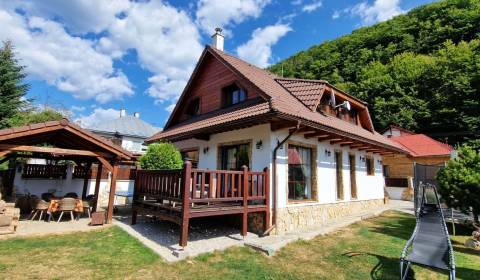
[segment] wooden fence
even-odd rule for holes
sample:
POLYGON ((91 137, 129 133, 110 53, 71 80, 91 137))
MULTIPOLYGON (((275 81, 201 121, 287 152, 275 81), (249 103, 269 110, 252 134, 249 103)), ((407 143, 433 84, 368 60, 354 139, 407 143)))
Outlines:
POLYGON ((22 178, 40 178, 49 179, 58 178, 65 179, 67 172, 67 165, 47 165, 29 164, 25 164, 23 167, 22 178))

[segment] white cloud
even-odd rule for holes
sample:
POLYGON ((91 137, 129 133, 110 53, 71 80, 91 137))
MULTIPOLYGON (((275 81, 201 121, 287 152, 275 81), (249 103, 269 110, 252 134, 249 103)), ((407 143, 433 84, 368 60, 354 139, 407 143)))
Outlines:
POLYGON ((294 0, 290 3, 293 5, 301 5, 303 1, 301 0, 294 0))
POLYGON ((112 108, 105 109, 101 108, 95 108, 93 112, 91 114, 87 115, 82 115, 73 121, 77 123, 81 126, 87 128, 92 128, 101 123, 107 121, 113 120, 119 117, 120 115, 120 111, 112 108))
POLYGON ((238 24, 249 18, 256 18, 260 16, 264 7, 272 1, 270 0, 228 0, 230 1, 222 0, 200 0, 197 5, 196 18, 196 22, 204 32, 208 34, 212 33, 216 27, 221 27, 225 30, 227 35, 229 34, 228 27, 232 24, 238 24))
POLYGON ((280 38, 284 36, 290 31, 292 30, 288 24, 278 24, 267 26, 263 28, 259 28, 253 31, 252 35, 250 40, 237 48, 237 53, 240 58, 244 59, 257 66, 263 68, 268 66, 270 62, 271 56, 271 50, 272 46, 276 44, 280 38))
POLYGON ((400 0, 375 0, 375 2, 371 5, 365 2, 360 3, 346 10, 348 12, 352 15, 361 17, 363 25, 370 25, 379 22, 387 20, 397 15, 404 13, 405 11, 401 9, 400 4, 400 0))
POLYGON ((175 103, 171 104, 170 105, 166 107, 166 110, 171 113, 174 109, 176 105, 175 103))
POLYGON ((340 17, 341 12, 336 10, 335 10, 333 14, 332 15, 332 19, 336 19, 340 17))
POLYGON ((98 49, 115 57, 121 56, 127 49, 136 49, 140 65, 154 74, 149 80, 151 86, 148 90, 149 95, 160 101, 176 99, 180 94, 200 55, 203 48, 200 42, 200 35, 195 25, 186 13, 161 2, 152 1, 147 3, 136 3, 132 5, 126 17, 116 19, 109 29, 110 35, 100 41, 98 49))
POLYGON ((307 4, 302 7, 302 11, 305 12, 310 13, 318 9, 322 6, 322 1, 314 1, 313 3, 307 4))
POLYGON ((83 112, 86 108, 83 106, 78 106, 74 105, 70 107, 71 111, 76 112, 74 111, 79 112, 83 112))
POLYGON ((0 25, 9 27, 0 29, 0 40, 12 40, 22 64, 27 66, 26 71, 34 78, 41 79, 63 91, 71 93, 75 97, 81 99, 94 99, 101 103, 133 94, 132 86, 127 78, 120 70, 114 69, 111 57, 96 51, 92 41, 69 35, 59 23, 34 16, 30 17, 25 17, 11 10, 0 10, 0 25))

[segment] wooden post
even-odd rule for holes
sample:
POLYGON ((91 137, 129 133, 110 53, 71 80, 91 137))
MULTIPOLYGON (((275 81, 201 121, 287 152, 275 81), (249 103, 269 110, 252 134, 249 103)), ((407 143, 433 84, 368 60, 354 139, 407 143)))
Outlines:
POLYGON ((241 236, 247 236, 248 226, 248 179, 249 181, 248 174, 248 167, 244 166, 242 166, 243 176, 242 190, 243 196, 243 205, 242 222, 241 236))
POLYGON ((89 180, 91 176, 91 172, 90 174, 92 163, 90 162, 88 162, 86 166, 87 171, 85 175, 82 194, 82 199, 85 199, 87 195, 87 192, 89 180))
POLYGON ((109 196, 108 206, 107 211, 107 223, 111 223, 112 221, 114 204, 116 188, 116 182, 118 171, 118 164, 117 166, 114 162, 112 174, 111 181, 109 196))
POLYGON ((181 233, 179 245, 183 247, 187 247, 189 229, 190 207, 190 198, 191 176, 191 161, 185 161, 183 168, 183 176, 182 180, 183 186, 181 194, 182 202, 182 209, 181 216, 182 214, 181 227, 181 233))
POLYGON ((270 228, 271 221, 270 220, 270 173, 268 168, 266 166, 263 171, 264 171, 264 179, 265 197, 265 201, 267 208, 266 207, 264 226, 264 231, 265 231, 270 228))
POLYGON ((97 167, 97 171, 95 185, 95 189, 94 194, 95 198, 94 205, 92 211, 92 212, 96 212, 98 207, 99 198, 99 194, 100 186, 102 175, 103 167, 102 163, 99 163, 97 167))
POLYGON ((140 179, 139 178, 138 165, 135 170, 134 190, 133 194, 132 203, 132 215, 131 224, 134 225, 135 225, 137 221, 137 217, 138 213, 136 206, 136 202, 138 199, 138 191, 140 179))

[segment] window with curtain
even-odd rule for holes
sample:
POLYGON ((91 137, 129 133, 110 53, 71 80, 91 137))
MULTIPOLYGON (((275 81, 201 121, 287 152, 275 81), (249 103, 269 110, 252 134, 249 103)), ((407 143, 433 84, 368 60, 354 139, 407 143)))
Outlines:
POLYGON ((293 145, 289 145, 288 150, 288 198, 292 200, 296 200, 311 199, 312 195, 312 149, 293 145))
POLYGON ((223 170, 241 170, 242 165, 249 166, 249 156, 250 144, 246 143, 246 144, 223 146, 221 149, 221 166, 223 170))

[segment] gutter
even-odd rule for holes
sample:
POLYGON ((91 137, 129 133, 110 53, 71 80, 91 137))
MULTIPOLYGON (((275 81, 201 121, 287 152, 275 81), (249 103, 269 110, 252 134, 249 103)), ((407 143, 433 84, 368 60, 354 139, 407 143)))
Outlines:
POLYGON ((265 231, 262 235, 264 236, 267 235, 276 227, 277 223, 277 214, 278 206, 277 202, 278 198, 277 185, 277 172, 276 174, 277 168, 276 170, 277 162, 277 152, 280 147, 295 133, 300 129, 300 126, 301 122, 297 120, 297 124, 295 130, 289 132, 289 133, 281 142, 277 143, 277 144, 273 151, 273 159, 272 174, 273 202, 273 215, 272 220, 273 218, 273 223, 271 227, 265 231))

